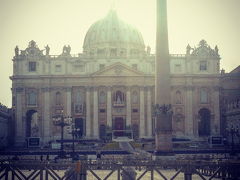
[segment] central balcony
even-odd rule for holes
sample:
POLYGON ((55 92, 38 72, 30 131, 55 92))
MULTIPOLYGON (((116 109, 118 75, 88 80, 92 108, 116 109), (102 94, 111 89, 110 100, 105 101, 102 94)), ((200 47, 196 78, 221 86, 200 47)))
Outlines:
POLYGON ((121 101, 123 102, 120 102, 114 101, 113 104, 114 107, 124 107, 125 106, 125 102, 121 101))

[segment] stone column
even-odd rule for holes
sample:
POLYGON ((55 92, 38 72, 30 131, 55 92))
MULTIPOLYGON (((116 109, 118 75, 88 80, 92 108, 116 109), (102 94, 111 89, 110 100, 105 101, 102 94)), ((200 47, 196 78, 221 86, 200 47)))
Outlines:
POLYGON ((92 124, 91 119, 91 110, 90 106, 91 108, 90 97, 90 89, 88 86, 86 89, 86 137, 89 138, 90 138, 92 134, 91 131, 92 128, 91 127, 92 124))
POLYGON ((71 91, 72 89, 71 88, 67 88, 66 90, 67 98, 67 105, 66 103, 67 107, 66 111, 67 109, 67 114, 65 115, 70 116, 72 116, 72 112, 71 109, 72 105, 71 107, 72 103, 71 100, 72 102, 71 91))
POLYGON ((112 127, 112 94, 111 89, 112 91, 111 87, 108 87, 107 92, 107 124, 111 129, 112 127))
POLYGON ((148 138, 152 138, 152 103, 151 98, 152 100, 151 95, 151 87, 148 87, 147 94, 147 136, 148 138))
POLYGON ((50 115, 50 108, 51 110, 50 102, 51 104, 50 97, 50 89, 48 88, 43 88, 42 90, 44 98, 43 115, 43 141, 44 143, 48 143, 50 140, 50 131, 52 123, 52 121, 50 115))
POLYGON ((131 125, 131 96, 130 87, 127 88, 126 99, 126 114, 127 112, 126 117, 126 124, 127 126, 131 125))
POLYGON ((99 129, 98 114, 98 90, 95 86, 93 94, 93 137, 95 138, 99 138, 99 129))
MULTIPOLYGON (((70 88, 66 88, 66 100, 67 98, 66 107, 66 116, 70 116, 71 118, 72 114, 72 110, 71 112, 72 104, 72 100, 71 93, 72 95, 71 90, 73 90, 69 87, 70 88)), ((64 129, 64 137, 68 139, 71 139, 72 137, 72 135, 68 132, 66 126, 64 129)), ((74 123, 75 120, 76 119, 72 119, 74 123)))
POLYGON ((145 133, 145 127, 146 129, 145 122, 145 111, 144 96, 144 87, 140 87, 140 138, 145 138, 146 134, 145 133))
POLYGON ((185 124, 185 135, 189 137, 194 137, 194 125, 193 120, 194 122, 193 111, 193 87, 191 86, 187 86, 186 89, 186 98, 185 100, 186 104, 185 115, 186 113, 185 124))
POLYGON ((25 139, 25 133, 23 131, 24 127, 23 129, 23 113, 22 109, 23 107, 22 100, 23 92, 23 88, 16 88, 16 112, 15 116, 16 120, 15 125, 15 145, 18 146, 22 146, 25 140, 24 137, 25 139))
POLYGON ((219 98, 219 87, 214 87, 213 97, 212 101, 213 99, 214 105, 214 119, 212 124, 211 122, 212 127, 211 128, 211 135, 220 135, 220 119, 219 100, 220 96, 219 98))

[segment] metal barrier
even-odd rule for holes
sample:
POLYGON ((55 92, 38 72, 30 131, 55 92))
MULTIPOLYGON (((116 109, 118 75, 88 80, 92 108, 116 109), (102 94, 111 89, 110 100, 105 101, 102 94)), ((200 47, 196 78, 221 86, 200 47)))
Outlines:
POLYGON ((90 174, 98 180, 117 179, 117 180, 124 179, 129 179, 127 180, 135 179, 139 180, 144 178, 148 172, 148 179, 153 180, 156 175, 159 176, 165 180, 175 180, 181 173, 185 180, 192 180, 192 175, 198 176, 198 179, 211 179, 216 178, 237 180, 240 179, 240 162, 232 160, 221 161, 210 161, 188 160, 159 160, 155 161, 149 160, 126 159, 112 160, 97 160, 93 161, 89 160, 84 160, 75 162, 65 161, 60 161, 56 163, 48 161, 29 161, 25 160, 19 161, 2 161, 0 164, 0 180, 5 179, 5 180, 12 179, 28 180, 35 179, 46 180, 50 179, 59 180, 69 180, 73 179, 80 180, 86 180, 88 175, 90 174), (170 179, 162 172, 166 170, 173 170, 170 179), (102 171, 107 172, 105 177, 101 177, 98 173, 102 171), (134 170, 138 171, 138 175, 134 174, 134 170), (115 178, 113 177, 113 173, 115 173, 115 178))

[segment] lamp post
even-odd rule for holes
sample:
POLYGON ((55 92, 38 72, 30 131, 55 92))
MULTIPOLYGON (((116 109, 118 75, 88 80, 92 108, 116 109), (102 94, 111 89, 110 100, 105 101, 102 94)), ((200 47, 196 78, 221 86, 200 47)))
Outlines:
POLYGON ((61 146, 60 153, 59 157, 62 158, 66 157, 65 156, 64 148, 63 144, 64 134, 64 128, 65 126, 69 126, 72 122, 72 118, 68 116, 66 117, 65 117, 61 114, 62 115, 57 115, 52 117, 53 123, 56 126, 60 126, 61 128, 61 146))
POLYGON ((80 128, 76 128, 74 123, 72 126, 72 132, 71 130, 72 138, 72 158, 77 158, 77 155, 75 153, 75 138, 79 137, 80 128))
POLYGON ((235 155, 234 148, 235 145, 234 140, 234 136, 239 136, 240 134, 239 135, 239 130, 238 126, 234 127, 232 124, 230 128, 226 128, 227 133, 231 135, 231 153, 229 154, 234 155, 235 155))

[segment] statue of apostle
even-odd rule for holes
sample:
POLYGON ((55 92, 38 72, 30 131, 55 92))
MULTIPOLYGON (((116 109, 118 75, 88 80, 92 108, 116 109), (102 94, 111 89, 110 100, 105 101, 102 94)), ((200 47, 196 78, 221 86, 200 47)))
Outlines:
POLYGON ((49 55, 50 49, 51 48, 47 45, 45 48, 46 52, 46 55, 49 55))
POLYGON ((17 57, 19 54, 19 49, 17 45, 15 48, 15 56, 17 57))
POLYGON ((192 49, 190 45, 188 44, 186 48, 186 54, 189 55, 190 55, 190 53, 191 49, 192 49))

